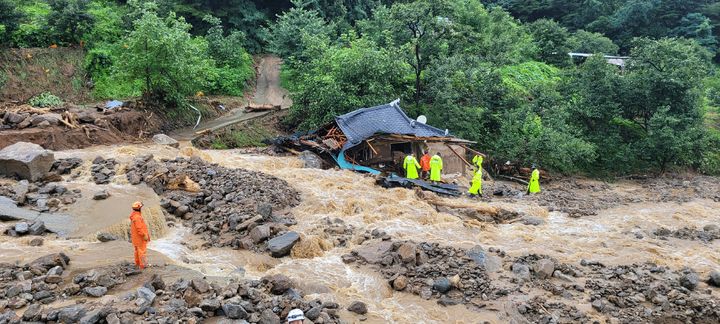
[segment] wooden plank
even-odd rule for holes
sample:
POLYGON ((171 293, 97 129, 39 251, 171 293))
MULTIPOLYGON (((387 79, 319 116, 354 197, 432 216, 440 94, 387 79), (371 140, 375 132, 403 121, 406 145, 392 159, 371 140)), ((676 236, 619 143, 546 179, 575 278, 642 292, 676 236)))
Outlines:
POLYGON ((373 152, 375 155, 379 155, 377 151, 375 149, 370 143, 371 142, 366 140, 366 142, 368 146, 373 152))
POLYGON ((451 146, 451 145, 446 144, 446 145, 450 150, 455 155, 459 158, 467 165, 471 167, 473 167, 474 166, 470 163, 463 157, 454 150, 451 146))

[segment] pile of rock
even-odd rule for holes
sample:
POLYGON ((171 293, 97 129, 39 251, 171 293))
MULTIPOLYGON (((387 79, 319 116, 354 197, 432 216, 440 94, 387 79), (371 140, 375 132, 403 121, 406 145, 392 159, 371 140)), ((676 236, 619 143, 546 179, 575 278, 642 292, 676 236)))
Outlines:
POLYGON ((59 159, 54 162, 50 170, 58 173, 57 174, 63 175, 72 173, 71 171, 81 166, 83 162, 83 160, 79 158, 65 158, 63 159, 59 159))
MULTIPOLYGON (((221 317, 242 322, 263 323, 281 323, 291 309, 299 308, 304 311, 307 318, 315 323, 341 323, 338 315, 340 304, 329 302, 324 303, 320 300, 305 301, 288 278, 282 275, 267 276, 261 280, 236 282, 232 281, 223 285, 208 282, 200 278, 189 279, 181 278, 168 285, 159 275, 154 275, 144 285, 127 293, 123 293, 123 297, 110 305, 88 302, 60 308, 45 308, 39 304, 34 304, 27 308, 21 319, 27 321, 55 321, 67 323, 97 323, 101 322, 116 323, 152 322, 166 323, 185 322, 196 322, 215 317, 221 317)), ((0 316, 0 320, 20 320, 8 311, 0 316)), ((96 274, 97 282, 110 280, 96 274)), ((93 296, 87 287, 82 289, 84 294, 93 296)), ((89 287, 104 287, 98 285, 89 287)), ((87 275, 84 280, 89 280, 87 275)))
POLYGON ((50 112, 42 113, 36 110, 27 110, 27 112, 23 112, 23 109, 17 112, 5 111, 0 111, 0 119, 2 119, 2 129, 22 129, 32 127, 46 128, 52 126, 58 126, 61 122, 62 116, 59 114, 50 112))
POLYGON ((525 302, 521 302, 515 305, 517 312, 527 321, 519 320, 516 322, 543 323, 591 323, 590 319, 585 312, 581 311, 574 305, 569 305, 562 302, 552 301, 540 296, 537 296, 525 302))
POLYGON ((33 303, 48 304, 56 301, 61 292, 59 285, 63 282, 62 275, 70 260, 66 255, 62 253, 43 256, 23 266, 5 263, 0 263, 0 311, 6 308, 13 309, 19 309, 33 303))
POLYGON ((478 248, 468 250, 446 246, 442 246, 436 243, 417 243, 410 241, 400 241, 394 242, 387 240, 373 240, 365 243, 350 254, 342 257, 345 262, 358 262, 362 264, 370 264, 377 268, 395 290, 404 290, 420 296, 425 299, 440 298, 439 303, 443 305, 464 304, 474 304, 493 297, 494 292, 491 286, 489 278, 485 270, 486 255, 482 249, 478 248))
POLYGON ((63 206, 75 203, 81 196, 81 192, 79 189, 69 190, 63 185, 53 182, 42 185, 31 183, 26 180, 22 180, 13 185, 8 184, 0 186, 0 196, 10 197, 18 206, 29 206, 33 209, 42 212, 54 212, 60 210, 63 206))
MULTIPOLYGON (((598 311, 610 317, 619 318, 621 322, 629 323, 648 322, 672 318, 679 322, 720 322, 720 299, 704 290, 700 290, 700 277, 693 271, 689 269, 672 270, 650 263, 609 267, 589 266, 592 272, 587 275, 585 288, 590 295, 593 308, 598 311)), ((713 284, 712 273, 707 283, 713 284)))
POLYGON ((162 196, 161 206, 171 214, 183 220, 183 223, 212 246, 228 246, 259 251, 269 250, 273 256, 280 257, 288 254, 293 245, 300 239, 297 233, 289 231, 288 226, 296 224, 291 214, 273 211, 297 205, 299 201, 299 194, 285 181, 263 173, 239 169, 230 169, 214 164, 210 164, 196 157, 190 159, 178 158, 171 160, 155 161, 152 155, 145 155, 137 158, 127 168, 127 179, 131 184, 146 183, 162 196), (191 185, 183 185, 187 180, 179 182, 175 179, 190 179, 190 184, 196 184, 198 188, 191 188, 191 185), (167 190, 170 184, 181 190, 167 190))
POLYGON ((343 219, 337 218, 330 219, 329 217, 326 217, 321 220, 321 226, 320 226, 323 230, 324 234, 333 239, 333 246, 338 247, 344 247, 350 241, 353 236, 355 230, 354 226, 345 223, 343 219))
POLYGON ((99 156, 93 160, 91 168, 91 172, 93 181, 97 184, 108 184, 115 175, 116 174, 115 167, 118 163, 114 158, 105 159, 99 156))
POLYGON ((43 221, 36 221, 32 222, 20 222, 16 224, 12 227, 7 229, 4 234, 15 237, 27 235, 33 235, 37 236, 39 235, 43 235, 47 230, 43 221))
POLYGON ((112 288, 126 281, 126 277, 136 275, 140 273, 134 265, 127 262, 124 262, 119 264, 90 270, 77 275, 73 279, 73 283, 65 287, 65 292, 69 295, 73 295, 81 293, 87 296, 97 298, 103 296, 112 288))
POLYGON ((705 226, 700 230, 694 227, 685 227, 675 230, 671 230, 665 227, 661 227, 653 231, 653 233, 658 239, 667 240, 667 238, 671 237, 688 240, 699 240, 708 243, 714 240, 720 240, 720 228, 716 225, 710 224, 705 226))

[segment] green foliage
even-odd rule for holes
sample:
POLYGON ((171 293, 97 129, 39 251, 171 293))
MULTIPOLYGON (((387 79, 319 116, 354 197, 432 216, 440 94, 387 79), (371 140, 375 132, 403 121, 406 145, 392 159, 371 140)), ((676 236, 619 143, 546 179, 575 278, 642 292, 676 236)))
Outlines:
POLYGON ((89 0, 49 0, 51 11, 47 18, 48 23, 56 43, 61 45, 78 44, 82 40, 85 33, 89 32, 93 26, 94 18, 88 12, 88 8, 89 0))
POLYGON ((559 69, 541 62, 532 61, 514 65, 510 65, 500 68, 500 72, 502 76, 502 82, 519 97, 531 97, 531 88, 544 85, 552 85, 560 81, 559 69))
POLYGON ((567 29, 553 20, 541 19, 532 23, 527 26, 531 34, 538 49, 537 55, 538 59, 549 64, 562 67, 570 65, 570 58, 568 54, 571 48, 569 42, 570 35, 567 29))
POLYGON ((573 34, 568 41, 570 50, 573 52, 584 53, 590 53, 594 54, 601 53, 607 55, 614 55, 618 53, 619 47, 610 39, 599 33, 588 32, 584 30, 579 30, 573 34))
POLYGON ((243 47, 245 38, 243 33, 238 31, 232 31, 226 36, 223 35, 223 30, 219 19, 209 16, 205 19, 214 26, 208 30, 206 37, 208 44, 208 53, 214 60, 217 66, 215 71, 216 79, 212 80, 211 88, 212 92, 227 94, 231 95, 242 96, 246 84, 254 75, 253 63, 252 58, 243 47))
POLYGON ((93 18, 94 23, 90 31, 86 33, 84 39, 89 47, 101 46, 101 44, 109 44, 117 42, 125 33, 123 22, 123 17, 127 12, 126 7, 121 6, 109 1, 96 0, 89 3, 87 11, 89 15, 93 18))
POLYGON ((305 62, 313 59, 305 54, 308 49, 308 45, 303 42, 311 37, 314 39, 327 43, 329 42, 329 36, 332 28, 326 24, 317 11, 304 9, 299 2, 295 1, 296 6, 287 11, 278 17, 277 21, 267 30, 268 36, 268 50, 284 58, 293 58, 305 62))
POLYGON ((51 39, 47 22, 47 18, 51 11, 49 4, 43 1, 37 0, 36 1, 18 2, 17 10, 24 16, 19 24, 17 29, 13 31, 11 37, 13 45, 19 47, 45 47, 51 45, 51 39))
POLYGON ((207 89, 209 85, 209 80, 215 78, 212 60, 205 57, 209 46, 204 38, 190 36, 189 31, 191 27, 182 17, 178 18, 172 13, 165 18, 160 18, 152 9, 144 9, 141 17, 134 22, 134 29, 122 41, 123 47, 117 65, 116 73, 126 81, 132 83, 139 80, 143 82, 142 89, 144 95, 149 96, 161 101, 177 105, 183 102, 185 96, 193 94, 198 90, 207 89))
POLYGON ((291 109, 290 119, 302 129, 312 129, 332 120, 337 115, 362 107, 368 107, 394 100, 408 88, 404 77, 409 71, 409 66, 393 59, 397 54, 377 47, 373 42, 365 39, 355 39, 348 42, 346 46, 336 46, 328 47, 300 70, 296 71, 296 81, 291 89, 294 103, 291 109))
POLYGON ((9 45, 11 38, 12 33, 16 31, 19 27, 20 21, 24 16, 18 9, 12 0, 0 0, 0 42, 1 46, 9 45))
POLYGON ((34 107, 42 107, 40 108, 58 106, 63 104, 63 101, 58 97, 48 92, 45 92, 31 98, 28 102, 28 104, 34 107))

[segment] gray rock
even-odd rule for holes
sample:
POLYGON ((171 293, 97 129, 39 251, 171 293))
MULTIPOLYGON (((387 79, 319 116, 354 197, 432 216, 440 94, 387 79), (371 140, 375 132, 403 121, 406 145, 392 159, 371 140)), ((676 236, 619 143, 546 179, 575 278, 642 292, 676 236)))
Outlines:
POLYGON ((448 278, 442 277, 437 279, 433 282, 433 289, 441 293, 446 293, 451 290, 452 286, 450 281, 448 278))
POLYGON ((86 311, 84 306, 80 305, 75 305, 73 306, 67 307, 60 310, 58 314, 58 321, 64 323, 76 323, 85 315, 86 311))
POLYGON ((347 308, 348 311, 359 314, 363 315, 367 313, 368 311, 366 304, 360 301, 353 301, 347 308))
POLYGON ((573 281, 572 277, 569 276, 563 273, 559 270, 555 270, 553 274, 553 277, 566 281, 571 282, 573 281))
POLYGON ((529 267, 525 264, 521 263, 514 263, 512 266, 512 271, 519 279, 524 280, 529 280, 530 278, 530 271, 529 267))
POLYGON ((698 285, 700 280, 698 275, 693 272, 689 272, 684 274, 680 277, 680 285, 690 290, 694 290, 697 286, 698 285))
POLYGON ((718 226, 719 225, 712 224, 708 224, 703 227, 703 229, 704 231, 709 232, 713 232, 718 231, 720 230, 718 226))
POLYGON ((416 260, 416 249, 417 251, 415 244, 409 243, 403 243, 398 249, 397 251, 401 259, 404 263, 415 264, 416 260))
POLYGON ((263 277, 262 280, 267 283, 271 286, 270 291, 276 295, 280 295, 284 293, 290 289, 293 285, 291 280, 286 276, 281 274, 272 275, 263 277))
POLYGON ((199 306, 203 311, 213 312, 221 307, 220 301, 214 298, 209 298, 211 299, 206 299, 202 300, 199 306))
POLYGON ((25 203, 27 196, 29 192, 29 182, 26 180, 22 180, 13 186, 13 191, 15 194, 13 198, 17 203, 21 205, 25 203))
POLYGON ((138 297, 143 299, 146 303, 146 305, 152 305, 156 297, 156 295, 153 291, 146 287, 141 287, 137 289, 137 293, 138 297))
POLYGON ((62 275, 64 271, 62 266, 56 266, 48 270, 47 275, 62 275))
POLYGON ((45 225, 43 221, 35 221, 29 228, 28 234, 33 235, 41 235, 45 233, 46 229, 45 225))
POLYGON ((240 305, 239 304, 225 303, 222 307, 225 316, 231 319, 245 319, 248 315, 244 308, 240 305))
POLYGON ((48 270, 56 266, 60 266, 64 268, 69 264, 70 260, 68 256, 63 253, 56 253, 43 256, 34 260, 29 263, 30 266, 42 267, 48 270))
POLYGON ((17 223, 14 227, 14 230, 17 234, 22 235, 27 234, 29 231, 29 224, 25 222, 19 222, 21 223, 17 223))
POLYGON ((266 224, 254 227, 250 232, 250 236, 254 243, 257 244, 263 241, 268 238, 271 234, 270 226, 266 224))
POLYGON ((280 317, 276 314, 270 309, 268 308, 263 311, 258 322, 260 324, 280 324, 281 322, 280 317))
POLYGON ((51 284, 56 284, 62 282, 62 277, 59 275, 47 275, 45 278, 45 282, 51 284))
POLYGON ((261 203, 256 206, 256 212, 260 215, 265 219, 269 219, 272 215, 272 205, 268 203, 261 203))
POLYGON ((198 292, 202 294, 207 292, 210 290, 210 286, 205 280, 197 278, 193 279, 192 278, 191 285, 197 292, 198 292))
POLYGON ((54 162, 54 154, 50 151, 44 149, 40 146, 36 144, 24 142, 19 142, 0 150, 0 175, 4 175, 10 177, 17 177, 31 181, 36 181, 45 178, 50 170, 54 162))
POLYGON ((709 285, 717 287, 720 287, 720 271, 712 271, 709 276, 708 283, 709 285))
POLYGON ((22 317, 24 321, 36 321, 40 319, 41 312, 43 307, 39 304, 31 304, 25 311, 22 317))
POLYGON ((380 263, 385 254, 386 254, 392 250, 392 242, 388 241, 381 241, 372 243, 364 244, 357 248, 355 251, 359 257, 369 263, 374 264, 380 263))
POLYGON ((485 253, 482 247, 478 245, 477 245, 472 248, 466 253, 466 256, 473 260, 476 264, 481 266, 485 266, 487 258, 485 253))
POLYGON ((4 118, 5 122, 6 122, 10 124, 18 124, 24 121, 25 119, 29 117, 29 113, 21 113, 19 114, 15 113, 9 112, 5 114, 4 118))
POLYGON ((302 151, 299 157, 303 162, 303 167, 305 168, 309 168, 322 169, 323 164, 323 160, 316 154, 310 151, 304 150, 306 151, 302 151))
POLYGON ((300 235, 296 232, 287 232, 268 241, 268 247, 273 257, 281 257, 285 256, 289 254, 293 246, 300 240, 300 235))
POLYGON ((541 259, 536 262, 534 266, 534 270, 536 274, 540 279, 544 279, 549 278, 552 276, 555 269, 555 266, 553 261, 548 259, 541 259))
POLYGON ((29 243, 30 246, 36 246, 34 247, 41 246, 45 243, 44 242, 43 238, 35 237, 37 238, 33 238, 29 243))
POLYGON ((100 190, 102 191, 96 192, 93 196, 93 200, 103 200, 108 198, 109 197, 109 193, 105 190, 100 190))
POLYGON ((119 318, 118 317, 115 313, 110 313, 105 319, 108 324, 119 324, 121 323, 119 318))
POLYGON ((51 125, 54 126, 58 125, 60 123, 61 115, 54 113, 47 113, 45 114, 40 114, 35 116, 31 118, 31 125, 37 126, 43 123, 44 123, 49 126, 51 125))
POLYGON ((316 306, 314 307, 313 307, 306 312, 304 314, 306 318, 313 321, 317 319, 319 317, 322 310, 322 307, 320 306, 316 306))
POLYGON ((98 241, 103 242, 107 242, 116 240, 120 239, 118 237, 112 234, 103 232, 104 233, 98 233, 96 237, 98 241))
POLYGON ((528 225, 535 226, 541 225, 545 222, 540 218, 531 216, 527 216, 523 218, 522 221, 524 225, 528 225))
POLYGON ((164 134, 155 134, 152 139, 154 143, 161 145, 167 145, 176 148, 180 147, 179 146, 179 142, 176 140, 164 134))
POLYGON ((101 308, 102 309, 95 309, 90 311, 86 313, 86 315, 81 318, 79 323, 82 324, 93 324, 98 323, 103 316, 106 312, 105 310, 101 308))
POLYGON ((97 286, 95 287, 87 287, 83 289, 83 291, 86 295, 94 297, 100 297, 104 296, 107 292, 107 288, 102 286, 97 286))
POLYGON ((600 312, 603 310, 605 305, 601 299, 595 299, 591 304, 592 307, 596 310, 600 312))

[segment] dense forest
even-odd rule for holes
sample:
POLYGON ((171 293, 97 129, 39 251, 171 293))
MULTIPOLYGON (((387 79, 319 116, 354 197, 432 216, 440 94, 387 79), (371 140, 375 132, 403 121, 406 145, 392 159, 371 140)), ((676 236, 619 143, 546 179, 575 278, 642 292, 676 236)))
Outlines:
POLYGON ((0 0, 0 39, 5 47, 75 46, 86 49, 85 65, 96 99, 144 96, 162 103, 169 110, 184 108, 185 99, 197 93, 241 95, 253 77, 252 54, 273 53, 284 59, 283 84, 291 91, 294 103, 286 122, 289 128, 312 129, 345 112, 399 99, 410 116, 427 115, 431 124, 450 129, 455 135, 479 142, 478 146, 498 161, 513 160, 561 172, 609 175, 664 171, 670 168, 692 168, 708 174, 720 174, 720 78, 717 74, 720 3, 706 0, 604 0, 582 1, 538 0, 423 0, 409 1, 371 0, 216 1, 204 0, 113 1, 109 0, 0 0), (628 56, 623 68, 608 63, 601 54, 628 56), (592 53, 588 58, 570 58, 569 52, 592 53))

